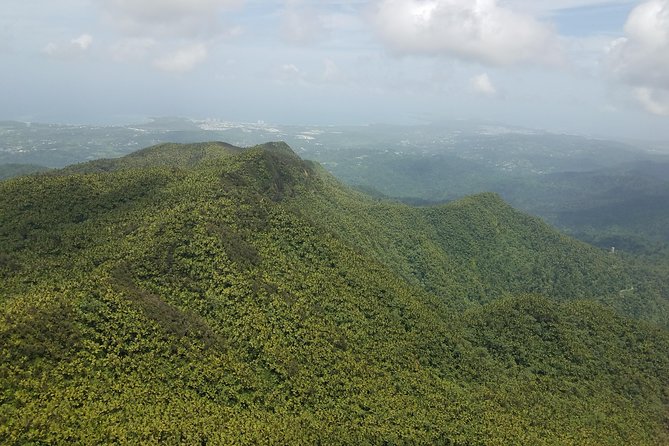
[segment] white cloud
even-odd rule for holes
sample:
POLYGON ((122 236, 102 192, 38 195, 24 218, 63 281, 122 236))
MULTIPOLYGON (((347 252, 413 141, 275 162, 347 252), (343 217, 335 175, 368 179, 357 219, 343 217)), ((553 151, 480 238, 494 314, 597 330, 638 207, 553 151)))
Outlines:
POLYGON ((68 42, 64 42, 58 43, 50 42, 43 48, 43 52, 50 57, 67 59, 81 56, 88 51, 93 43, 93 37, 89 34, 86 33, 72 39, 68 42))
POLYGON ((241 5, 244 0, 103 0, 104 7, 112 23, 128 34, 135 36, 173 37, 188 38, 217 35, 225 32, 225 28, 220 19, 221 11, 241 5))
POLYGON ((669 115, 669 0, 650 0, 640 4, 630 13, 624 28, 625 36, 612 42, 607 54, 607 66, 618 80, 633 87, 633 95, 646 110, 654 114, 669 115))
POLYGON ((288 42, 301 45, 314 43, 323 39, 329 32, 325 25, 323 18, 315 9, 304 5, 302 1, 296 0, 287 0, 281 15, 281 35, 288 42))
POLYGON ((480 94, 487 96, 495 96, 497 92, 495 87, 489 77, 487 73, 484 73, 473 77, 470 80, 470 84, 474 91, 480 94))
POLYGON ((71 40, 71 44, 76 47, 80 48, 80 49, 85 51, 86 50, 90 47, 93 41, 93 39, 91 35, 87 34, 82 34, 82 35, 76 38, 71 40))
POLYGON ((669 116, 669 91, 658 89, 653 89, 645 87, 636 87, 633 92, 634 96, 645 109, 651 113, 659 115, 669 116))
POLYGON ((99 0, 110 24, 121 33, 120 40, 110 47, 111 58, 118 62, 137 62, 146 61, 150 53, 163 55, 152 60, 152 65, 159 70, 176 73, 184 73, 190 71, 207 59, 211 46, 221 39, 238 37, 242 32, 242 27, 224 22, 224 13, 243 4, 245 0, 99 0))
POLYGON ((167 72, 182 73, 193 70, 195 66, 206 60, 208 53, 206 46, 201 43, 190 45, 190 46, 183 47, 154 61, 154 66, 159 69, 167 72))
POLYGON ((508 65, 525 62, 552 63, 561 63, 562 55, 558 40, 551 27, 526 14, 519 13, 497 4, 497 0, 380 0, 372 19, 383 42, 394 51, 404 54, 444 55, 494 65, 508 65))

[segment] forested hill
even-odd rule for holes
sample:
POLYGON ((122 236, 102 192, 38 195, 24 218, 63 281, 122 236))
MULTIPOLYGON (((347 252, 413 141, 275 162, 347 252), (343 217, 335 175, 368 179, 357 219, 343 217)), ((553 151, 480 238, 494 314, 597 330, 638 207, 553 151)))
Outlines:
POLYGON ((439 207, 417 208, 376 200, 341 185, 316 164, 299 159, 284 143, 272 143, 243 150, 222 143, 156 146, 116 160, 95 161, 44 174, 0 182, 0 444, 121 443, 280 444, 653 445, 669 443, 669 344, 666 281, 617 257, 562 236, 537 219, 516 212, 495 195, 483 194, 439 207))

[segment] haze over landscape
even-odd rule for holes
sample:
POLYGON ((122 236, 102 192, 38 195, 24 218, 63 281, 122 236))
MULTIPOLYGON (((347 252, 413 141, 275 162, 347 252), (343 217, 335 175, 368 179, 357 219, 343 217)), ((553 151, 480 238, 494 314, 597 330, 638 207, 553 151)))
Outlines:
POLYGON ((68 123, 130 123, 152 116, 183 116, 253 122, 260 120, 281 124, 341 124, 434 122, 446 119, 477 119, 560 132, 620 138, 669 139, 669 63, 669 7, 666 0, 634 1, 568 0, 557 1, 373 0, 306 1, 200 0, 62 0, 47 2, 32 0, 4 0, 0 24, 0 96, 0 119, 68 123))
POLYGON ((621 1, 573 0, 56 0, 3 0, 0 32, 0 445, 76 444, 574 446, 656 446, 669 444, 669 0, 621 1))

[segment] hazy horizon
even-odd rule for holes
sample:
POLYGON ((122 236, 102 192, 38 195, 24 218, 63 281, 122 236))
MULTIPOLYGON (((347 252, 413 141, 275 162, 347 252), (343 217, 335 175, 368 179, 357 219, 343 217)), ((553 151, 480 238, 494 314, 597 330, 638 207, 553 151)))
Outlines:
POLYGON ((162 2, 155 0, 61 0, 50 2, 8 0, 0 24, 0 92, 3 97, 1 120, 116 125, 137 122, 152 116, 181 116, 196 119, 214 118, 234 122, 264 122, 286 125, 356 125, 376 123, 411 124, 449 120, 478 120, 553 132, 614 139, 669 140, 669 0, 629 1, 576 0, 544 1, 496 0, 341 0, 322 2, 310 0, 207 0, 162 2))

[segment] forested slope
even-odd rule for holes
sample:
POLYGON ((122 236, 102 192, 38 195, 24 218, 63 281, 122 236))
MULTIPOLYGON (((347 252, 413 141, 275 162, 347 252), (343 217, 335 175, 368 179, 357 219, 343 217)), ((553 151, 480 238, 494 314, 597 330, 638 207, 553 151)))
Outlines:
POLYGON ((494 195, 480 195, 441 207, 419 209, 372 199, 342 186, 315 164, 298 159, 286 145, 274 143, 243 150, 217 143, 194 145, 163 145, 118 160, 94 162, 43 175, 0 182, 0 442, 7 444, 53 443, 350 444, 493 444, 655 445, 669 443, 669 339, 661 310, 651 317, 649 308, 666 309, 659 276, 642 276, 622 260, 563 237, 539 221, 514 211, 494 195))
POLYGON ((588 298, 606 302, 621 309, 626 314, 651 320, 666 327, 669 320, 669 305, 665 276, 652 274, 622 258, 563 235, 539 219, 514 210, 496 194, 486 193, 472 196, 440 206, 413 207, 387 200, 375 200, 340 184, 331 177, 323 174, 324 193, 306 195, 295 210, 307 209, 316 224, 330 230, 396 271, 406 280, 440 296, 444 296, 456 305, 488 301, 509 294, 536 293, 559 300, 588 298))

